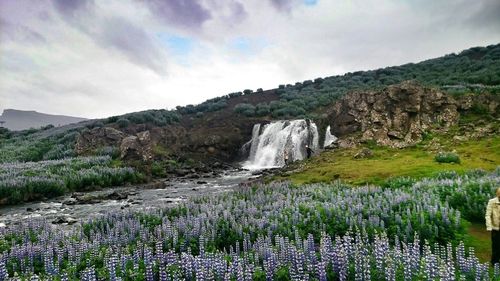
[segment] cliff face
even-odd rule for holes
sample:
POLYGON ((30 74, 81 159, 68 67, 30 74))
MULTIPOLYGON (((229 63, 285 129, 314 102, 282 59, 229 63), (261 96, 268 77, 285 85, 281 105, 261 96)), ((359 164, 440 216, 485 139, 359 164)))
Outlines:
POLYGON ((248 118, 233 118, 214 119, 210 122, 201 124, 178 124, 161 127, 149 125, 132 125, 124 129, 109 127, 96 128, 82 132, 77 138, 75 149, 76 153, 80 155, 92 154, 104 147, 113 147, 119 150, 120 157, 125 160, 140 160, 146 162, 153 160, 168 159, 188 158, 207 163, 214 162, 232 162, 240 159, 239 151, 241 147, 250 137, 253 124, 263 120, 248 120, 248 118))
POLYGON ((446 130, 450 127, 457 124, 461 112, 469 110, 474 104, 479 103, 489 110, 492 115, 498 111, 498 102, 494 99, 484 95, 476 96, 464 96, 456 98, 431 88, 426 88, 409 81, 389 87, 381 91, 353 92, 346 95, 329 110, 327 119, 332 129, 333 134, 341 138, 339 142, 341 147, 353 146, 358 142, 372 140, 381 145, 396 147, 405 147, 421 141, 424 132, 434 129, 446 130))

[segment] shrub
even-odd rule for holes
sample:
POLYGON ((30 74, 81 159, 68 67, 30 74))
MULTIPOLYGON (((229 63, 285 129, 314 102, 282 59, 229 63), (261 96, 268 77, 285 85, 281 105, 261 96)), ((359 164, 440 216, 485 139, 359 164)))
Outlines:
POLYGON ((253 104, 243 103, 239 103, 241 104, 237 104, 234 108, 234 111, 237 113, 244 115, 248 117, 255 115, 255 106, 251 105, 253 104))
POLYGON ((54 128, 55 126, 51 124, 49 124, 40 128, 42 129, 40 130, 46 130, 54 128))
POLYGON ((120 128, 125 128, 129 126, 130 125, 130 121, 129 120, 124 118, 120 118, 120 119, 116 121, 116 122, 120 128))
POLYGON ((105 187, 122 184, 126 182, 134 183, 141 180, 141 176, 131 168, 117 167, 112 167, 112 159, 108 156, 102 156, 98 157, 86 157, 68 158, 61 160, 54 160, 35 162, 15 163, 4 163, 0 164, 0 198, 5 199, 7 203, 18 203, 24 201, 29 201, 43 197, 49 198, 61 195, 68 191, 78 191, 85 190, 90 186, 98 186, 105 187))
POLYGON ((265 116, 269 114, 270 112, 270 106, 265 103, 258 103, 255 110, 255 115, 258 116, 265 116))
POLYGON ((164 166, 162 162, 153 162, 151 166, 151 174, 155 177, 164 177, 167 175, 165 166, 164 166))
POLYGON ((439 163, 455 163, 460 164, 460 159, 458 154, 451 152, 439 152, 435 157, 435 161, 439 163))
POLYGON ((110 116, 112 117, 108 117, 106 121, 106 123, 113 123, 117 122, 120 117, 118 116, 110 116))

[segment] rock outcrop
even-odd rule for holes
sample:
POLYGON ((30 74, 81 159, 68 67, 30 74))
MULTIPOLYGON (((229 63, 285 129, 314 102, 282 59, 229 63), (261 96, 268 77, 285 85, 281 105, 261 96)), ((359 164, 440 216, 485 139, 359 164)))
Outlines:
POLYGON ((138 132, 136 136, 129 136, 123 139, 120 145, 120 155, 122 159, 129 160, 141 160, 145 162, 149 161, 153 159, 152 148, 151 136, 149 131, 138 132))
POLYGON ((90 153, 94 152, 97 149, 104 147, 114 147, 119 146, 121 142, 126 136, 126 134, 118 130, 111 127, 101 127, 99 128, 95 128, 86 131, 82 131, 77 138, 75 146, 75 152, 79 155, 90 153))
POLYGON ((82 132, 77 138, 75 146, 75 152, 80 155, 87 154, 91 154, 100 149, 107 147, 114 147, 119 148, 121 159, 128 160, 134 160, 149 161, 153 158, 152 147, 153 146, 150 132, 148 130, 140 132, 134 135, 129 135, 117 129, 110 127, 101 127, 82 132))
POLYGON ((350 93, 334 104, 328 115, 328 120, 334 135, 340 137, 339 143, 340 147, 352 146, 361 141, 375 140, 379 145, 397 147, 405 147, 416 143, 421 140, 424 132, 437 125, 443 128, 448 128, 458 122, 459 114, 457 107, 457 101, 448 95, 433 89, 423 87, 413 82, 409 81, 389 87, 381 91, 355 92, 350 93))

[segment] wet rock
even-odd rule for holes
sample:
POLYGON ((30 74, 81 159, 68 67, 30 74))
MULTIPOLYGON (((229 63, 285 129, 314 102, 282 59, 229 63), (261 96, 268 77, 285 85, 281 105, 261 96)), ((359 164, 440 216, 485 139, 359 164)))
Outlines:
POLYGON ((175 169, 174 172, 176 176, 181 177, 185 176, 189 174, 189 171, 185 169, 175 169))
POLYGON ((165 186, 164 182, 159 181, 155 181, 150 183, 149 183, 142 186, 142 189, 164 189, 165 187, 165 186))
POLYGON ((73 194, 71 199, 65 200, 62 204, 69 205, 88 204, 96 204, 102 202, 103 198, 99 196, 88 194, 73 194))
POLYGON ((262 175, 263 174, 263 170, 255 170, 257 171, 253 171, 252 170, 251 175, 262 175))
POLYGON ((63 205, 76 205, 78 202, 79 201, 75 198, 69 198, 69 199, 62 202, 63 205))
POLYGON ((107 199, 112 200, 124 200, 128 198, 128 194, 124 192, 122 192, 114 191, 106 196, 107 199))
POLYGON ((33 208, 29 207, 25 209, 27 210, 25 211, 29 212, 33 212, 34 211, 33 208))
POLYGON ((83 193, 79 192, 76 192, 72 193, 72 194, 71 198, 75 198, 80 197, 86 195, 83 193))
POLYGON ((54 221, 51 222, 54 224, 66 224, 70 225, 74 224, 78 222, 77 220, 71 217, 67 216, 59 216, 61 217, 57 217, 54 221))
POLYGON ((197 181, 197 184, 206 184, 209 182, 203 181, 197 181))

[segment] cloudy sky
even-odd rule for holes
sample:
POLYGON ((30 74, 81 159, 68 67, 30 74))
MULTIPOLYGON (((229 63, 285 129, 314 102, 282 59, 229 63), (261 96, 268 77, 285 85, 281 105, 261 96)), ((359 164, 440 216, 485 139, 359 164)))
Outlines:
POLYGON ((500 43, 500 0, 439 0, 231 0, 0 0, 0 110, 11 108, 86 117, 102 117, 153 108, 172 108, 177 105, 196 104, 208 98, 246 89, 273 88, 280 84, 368 69, 419 61, 476 46, 500 43))

